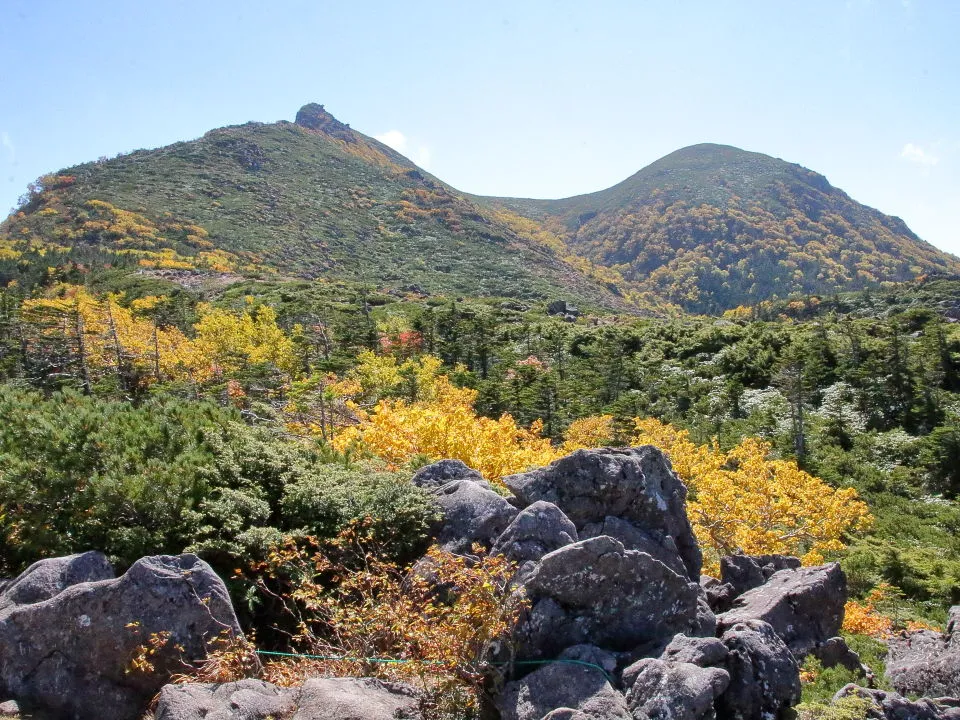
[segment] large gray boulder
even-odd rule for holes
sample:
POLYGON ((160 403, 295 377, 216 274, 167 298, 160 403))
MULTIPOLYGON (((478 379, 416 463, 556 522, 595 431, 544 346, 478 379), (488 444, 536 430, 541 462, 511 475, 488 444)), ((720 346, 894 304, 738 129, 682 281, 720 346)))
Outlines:
POLYGON ((290 720, 420 720, 422 716, 419 709, 419 694, 409 686, 370 678, 320 678, 306 680, 297 699, 298 709, 290 720))
POLYGON ((164 686, 160 692, 155 713, 155 720, 264 720, 292 714, 296 706, 297 692, 254 679, 219 684, 172 684, 164 686))
POLYGON ((628 550, 614 538, 600 536, 568 545, 544 556, 523 582, 523 589, 531 603, 529 611, 518 627, 515 637, 521 657, 551 658, 567 647, 585 643, 616 651, 630 650, 646 643, 665 641, 678 632, 694 633, 700 625, 698 600, 699 585, 676 573, 646 553, 628 550))
POLYGON ((454 459, 444 459, 422 467, 414 474, 411 481, 414 485, 426 489, 436 489, 454 480, 466 479, 478 482, 485 486, 489 486, 479 472, 471 468, 461 461, 454 459))
POLYGON ((177 556, 157 556, 140 559, 121 578, 73 584, 52 597, 37 602, 11 605, 0 611, 0 697, 14 697, 26 708, 39 708, 50 714, 80 720, 102 718, 107 707, 115 720, 139 718, 147 702, 164 684, 167 673, 205 657, 212 642, 241 633, 224 584, 206 563, 189 554, 177 556), (156 670, 140 673, 131 665, 141 648, 154 637, 167 639, 149 659, 156 670))
POLYGON ((114 571, 106 556, 96 551, 90 551, 85 553, 37 561, 20 575, 5 585, 0 591, 0 611, 14 605, 34 603, 54 597, 67 587, 83 582, 91 582, 115 578, 114 571))
POLYGON ((728 651, 725 667, 730 676, 730 684, 716 702, 718 716, 727 720, 768 720, 782 716, 785 711, 799 701, 801 692, 798 664, 791 652, 769 624, 758 620, 748 620, 729 627, 720 638, 728 651))
POLYGON ((661 654, 660 659, 668 662, 693 664, 701 667, 722 666, 728 655, 728 649, 720 639, 713 637, 690 637, 678 633, 669 643, 661 654))
POLYGON ((515 562, 538 561, 546 554, 578 540, 577 528, 556 505, 545 501, 537 501, 520 512, 495 542, 492 550, 493 554, 502 554, 515 562))
POLYGON ((436 540, 447 551, 458 554, 469 554, 474 543, 479 543, 488 550, 519 513, 504 497, 485 487, 468 479, 459 479, 447 483, 435 490, 434 494, 443 514, 443 523, 436 540))
POLYGON ((567 719, 588 720, 631 720, 632 716, 627 707, 625 697, 610 684, 610 673, 616 668, 616 660, 612 655, 594 647, 584 645, 570 648, 559 656, 559 661, 547 664, 518 680, 508 683, 495 702, 501 714, 501 720, 539 720, 548 716, 552 720, 567 719), (594 667, 563 661, 590 662, 594 667))
POLYGON ((945 634, 924 630, 901 634, 889 640, 886 674, 894 688, 902 694, 960 696, 960 606, 953 606, 950 611, 945 634))
POLYGON ((584 526, 580 535, 581 540, 604 535, 615 538, 629 550, 636 550, 647 553, 678 573, 688 575, 687 569, 671 536, 658 533, 650 533, 625 520, 615 517, 608 517, 599 523, 591 523, 584 526))
POLYGON ((860 687, 849 683, 834 695, 832 704, 836 705, 844 699, 855 698, 864 701, 866 716, 872 720, 960 720, 960 701, 956 698, 921 698, 914 701, 896 693, 860 687))
POLYGON ((721 574, 720 583, 731 585, 733 596, 735 597, 764 584, 778 571, 788 569, 797 569, 801 567, 801 561, 797 557, 782 555, 750 555, 737 554, 722 557, 720 563, 721 574))
POLYGON ((292 720, 420 720, 419 694, 409 686, 370 678, 318 678, 307 680, 301 688, 283 688, 258 680, 249 679, 231 683, 167 685, 160 691, 154 720, 275 720, 282 717, 292 720))
POLYGON ((591 524, 603 523, 608 517, 617 518, 633 525, 655 540, 667 550, 678 554, 691 579, 699 579, 702 556, 688 520, 685 507, 686 488, 673 471, 664 454, 652 445, 635 448, 606 448, 577 451, 542 468, 504 478, 504 482, 525 506, 542 499, 554 503, 566 514, 579 530, 591 524))
POLYGON ((726 670, 715 667, 704 668, 686 662, 671 662, 654 658, 646 658, 631 665, 624 673, 631 681, 627 694, 627 703, 634 716, 651 720, 716 720, 715 702, 730 684, 730 675, 726 670))
POLYGON ((741 595, 735 600, 731 609, 717 617, 719 632, 748 620, 761 620, 770 625, 798 658, 803 658, 821 644, 838 634, 842 623, 847 594, 845 577, 837 562, 818 566, 783 570, 774 573, 766 583, 741 595))

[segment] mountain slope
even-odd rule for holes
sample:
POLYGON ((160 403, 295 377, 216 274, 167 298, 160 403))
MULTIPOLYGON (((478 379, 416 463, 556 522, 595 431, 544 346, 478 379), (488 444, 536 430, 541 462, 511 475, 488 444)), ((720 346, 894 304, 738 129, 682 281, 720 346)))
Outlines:
POLYGON ((59 275, 105 264, 134 268, 198 269, 218 273, 351 279, 387 288, 478 296, 508 296, 531 299, 566 298, 590 306, 632 311, 676 305, 695 312, 711 312, 795 293, 830 293, 935 273, 960 274, 960 261, 922 241, 901 221, 855 202, 815 172, 768 156, 721 145, 697 145, 673 152, 608 190, 560 200, 485 198, 463 194, 422 170, 400 154, 341 123, 317 104, 302 107, 295 122, 253 123, 210 131, 200 139, 77 166, 45 178, 20 209, 0 225, 0 284, 53 267, 59 275))
POLYGON ((428 292, 537 298, 562 297, 613 309, 625 307, 622 299, 563 260, 555 250, 523 237, 485 213, 470 200, 423 171, 395 151, 337 121, 319 105, 307 105, 298 113, 296 123, 250 124, 211 131, 200 139, 70 168, 44 180, 42 188, 0 228, 9 255, 36 247, 52 251, 68 248, 87 263, 100 259, 149 267, 182 268, 351 279, 396 288, 415 286, 428 292))
POLYGON ((702 143, 673 152, 608 190, 561 200, 484 199, 480 202, 522 215, 552 230, 571 252, 613 269, 640 287, 694 311, 712 311, 796 292, 832 292, 840 288, 853 289, 884 281, 902 281, 929 273, 960 273, 960 261, 922 241, 902 221, 855 202, 820 175, 798 165, 728 146, 702 143))

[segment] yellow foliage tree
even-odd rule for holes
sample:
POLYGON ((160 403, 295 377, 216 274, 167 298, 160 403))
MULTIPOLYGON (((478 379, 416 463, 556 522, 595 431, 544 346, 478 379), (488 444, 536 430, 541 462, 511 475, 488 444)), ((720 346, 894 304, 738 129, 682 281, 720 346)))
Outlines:
POLYGON ((710 447, 691 442, 688 433, 652 419, 637 419, 634 444, 652 444, 662 449, 670 458, 676 472, 689 488, 688 511, 698 539, 705 552, 705 571, 716 575, 720 556, 740 551, 750 554, 780 553, 798 555, 806 565, 823 562, 825 553, 842 550, 844 533, 865 530, 873 520, 866 505, 851 487, 836 489, 802 470, 792 461, 770 458, 771 445, 757 438, 747 438, 729 452, 722 452, 715 442, 710 447))
POLYGON ((570 424, 565 434, 565 439, 562 449, 566 454, 582 448, 593 448, 606 446, 612 443, 614 438, 613 415, 600 415, 598 416, 590 416, 576 420, 570 424))
POLYGON ((341 451, 358 446, 394 464, 401 464, 418 455, 424 455, 434 459, 445 458, 459 459, 482 473, 486 478, 496 481, 506 475, 547 464, 558 457, 558 452, 547 439, 541 437, 542 423, 538 421, 528 429, 520 427, 508 413, 496 420, 478 416, 473 407, 476 391, 454 386, 445 375, 438 375, 434 380, 431 399, 410 402, 405 400, 380 400, 370 413, 358 409, 359 423, 344 430, 334 441, 334 447, 341 451))
POLYGON ((23 318, 42 335, 72 337, 82 366, 89 380, 109 374, 123 374, 144 385, 161 380, 178 380, 187 378, 197 370, 200 360, 191 341, 176 327, 160 327, 151 319, 142 315, 154 307, 160 299, 153 297, 135 300, 128 309, 120 303, 122 295, 111 295, 99 299, 80 286, 60 287, 57 296, 25 300, 22 306, 23 318))
POLYGON ((291 378, 299 376, 300 364, 292 338, 277 325, 275 311, 266 305, 241 313, 201 306, 201 319, 194 327, 197 337, 190 339, 176 327, 159 325, 150 315, 161 299, 153 296, 133 300, 128 307, 121 303, 122 295, 96 296, 79 286, 59 286, 51 296, 25 300, 22 305, 22 316, 37 339, 62 339, 70 342, 87 383, 114 373, 142 386, 156 382, 192 380, 200 383, 232 375, 252 365, 271 364, 291 378))
POLYGON ((413 401, 435 399, 442 360, 429 354, 399 362, 395 355, 378 355, 366 349, 357 356, 358 364, 350 371, 350 378, 360 384, 363 401, 373 403, 385 396, 402 394, 413 401))
POLYGON ((262 305, 239 314, 202 304, 199 309, 200 321, 194 325, 197 335, 194 342, 196 350, 205 361, 205 368, 199 372, 197 379, 202 381, 221 374, 230 375, 254 365, 271 364, 291 377, 299 375, 300 363, 293 341, 277 324, 275 310, 270 306, 262 305))

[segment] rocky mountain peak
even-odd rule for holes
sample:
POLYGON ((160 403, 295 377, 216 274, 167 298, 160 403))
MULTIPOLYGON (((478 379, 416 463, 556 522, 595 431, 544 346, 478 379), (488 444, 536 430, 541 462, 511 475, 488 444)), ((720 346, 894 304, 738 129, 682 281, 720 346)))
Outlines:
POLYGON ((348 125, 339 121, 320 104, 314 103, 309 103, 300 108, 295 119, 296 124, 307 129, 321 132, 330 136, 349 142, 356 142, 356 137, 348 125))

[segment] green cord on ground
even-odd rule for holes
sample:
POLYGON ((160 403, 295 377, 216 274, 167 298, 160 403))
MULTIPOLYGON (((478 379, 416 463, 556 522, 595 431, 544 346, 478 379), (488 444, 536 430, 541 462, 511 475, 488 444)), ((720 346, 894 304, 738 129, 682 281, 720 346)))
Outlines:
MULTIPOLYGON (((333 656, 292 653, 275 651, 255 650, 258 655, 336 661, 367 662, 385 664, 403 664, 417 662, 425 664, 442 665, 444 661, 383 658, 367 657, 354 658, 339 656, 333 656)), ((523 660, 489 663, 496 666, 523 665, 542 665, 560 663, 581 666, 597 670, 602 673, 608 682, 615 684, 611 675, 602 667, 596 664, 581 660, 563 658, 547 660, 523 660)))

